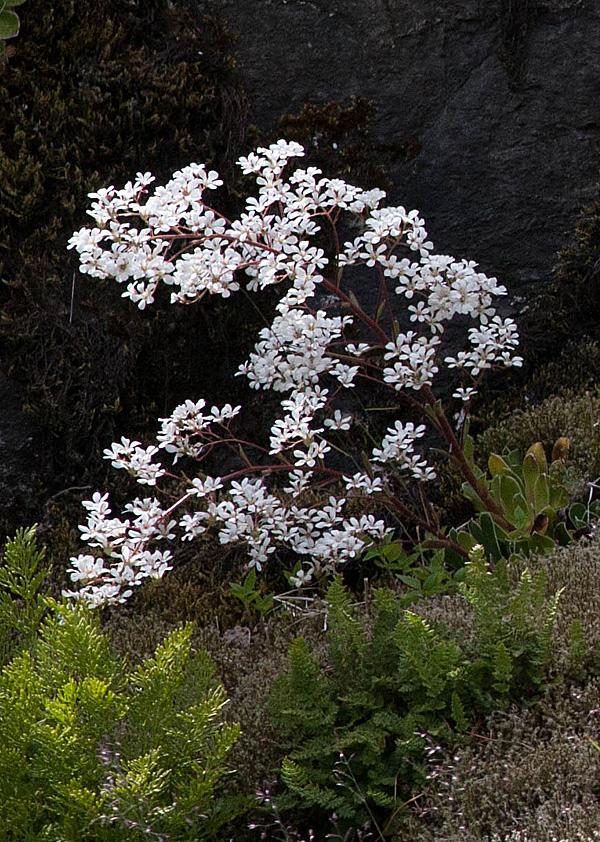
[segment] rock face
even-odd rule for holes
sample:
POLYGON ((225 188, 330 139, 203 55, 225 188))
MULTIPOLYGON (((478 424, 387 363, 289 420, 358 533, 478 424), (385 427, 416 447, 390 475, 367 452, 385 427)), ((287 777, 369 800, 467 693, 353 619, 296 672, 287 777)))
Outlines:
POLYGON ((557 251, 573 229, 579 210, 595 196, 600 160, 600 6, 596 0, 311 0, 206 0, 199 9, 223 15, 240 37, 236 52, 239 70, 247 87, 253 119, 261 128, 271 128, 285 113, 297 113, 304 103, 350 102, 353 96, 364 96, 376 105, 371 134, 378 143, 418 139, 423 151, 410 163, 396 166, 390 173, 394 185, 390 202, 420 209, 438 251, 477 260, 487 274, 495 274, 522 297, 541 290, 551 273, 557 251))

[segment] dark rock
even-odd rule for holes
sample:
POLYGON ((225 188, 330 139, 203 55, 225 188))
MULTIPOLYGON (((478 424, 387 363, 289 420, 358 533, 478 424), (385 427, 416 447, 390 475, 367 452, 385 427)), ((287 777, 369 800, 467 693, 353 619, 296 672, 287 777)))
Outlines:
POLYGON ((225 16, 240 36, 237 51, 238 71, 245 81, 254 120, 262 129, 271 129, 282 115, 299 111, 303 103, 349 102, 356 94, 372 100, 376 106, 371 135, 378 142, 402 142, 416 137, 423 149, 413 161, 393 167, 390 202, 420 208, 438 251, 478 260, 486 273, 498 275, 511 291, 538 291, 551 274, 557 250, 573 230, 580 208, 593 198, 598 177, 600 141, 600 8, 595 0, 252 0, 209 0, 199 6, 225 16))
POLYGON ((0 372, 0 530, 9 522, 11 531, 15 525, 31 525, 32 511, 36 509, 35 490, 37 478, 38 458, 36 454, 36 428, 22 412, 23 397, 17 384, 0 372))

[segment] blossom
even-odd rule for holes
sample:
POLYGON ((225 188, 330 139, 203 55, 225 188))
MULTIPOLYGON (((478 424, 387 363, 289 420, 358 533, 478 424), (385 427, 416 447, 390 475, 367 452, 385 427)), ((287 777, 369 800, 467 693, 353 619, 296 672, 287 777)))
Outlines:
POLYGON ((352 415, 344 415, 341 411, 336 409, 332 418, 325 419, 324 424, 327 427, 332 430, 346 431, 350 430, 352 423, 352 415))
POLYGON ((111 185, 90 194, 90 225, 72 234, 67 247, 78 252, 81 273, 121 284, 122 296, 142 310, 151 307, 164 286, 172 304, 191 304, 213 295, 229 300, 242 290, 254 296, 269 287, 279 295, 273 318, 260 331, 252 351, 237 371, 255 391, 273 391, 280 399, 276 417, 268 422, 268 441, 253 445, 235 431, 243 408, 229 403, 209 408, 203 398, 188 399, 160 420, 155 444, 123 438, 103 451, 113 467, 128 471, 140 485, 156 488, 156 497, 137 498, 125 505, 122 516, 112 516, 108 495, 96 493, 84 504, 88 520, 80 527, 81 539, 101 557, 88 552, 72 557, 69 573, 78 590, 64 592, 94 607, 123 603, 146 578, 162 578, 171 568, 171 552, 163 547, 174 540, 192 541, 213 529, 223 545, 245 545, 250 566, 259 570, 281 545, 302 559, 289 580, 298 587, 323 571, 328 573, 390 534, 377 509, 388 503, 395 484, 388 479, 396 472, 419 483, 435 479, 435 471, 425 458, 425 425, 396 419, 368 451, 363 441, 353 442, 354 421, 361 406, 360 387, 368 379, 393 392, 405 392, 415 406, 425 408, 442 370, 450 377, 469 376, 472 386, 452 386, 454 397, 467 403, 475 393, 480 374, 492 367, 520 366, 516 323, 497 315, 494 301, 508 291, 471 261, 436 254, 418 210, 383 206, 384 192, 363 190, 311 167, 288 170, 291 161, 305 155, 301 144, 281 140, 238 159, 242 172, 256 182, 238 218, 229 219, 208 203, 208 195, 224 183, 217 172, 194 162, 180 169, 163 185, 156 185, 151 173, 139 173, 121 189, 111 185), (378 277, 379 303, 373 314, 360 302, 360 281, 371 271, 378 277), (321 238, 333 228, 339 244, 338 218, 346 216, 354 238, 326 255, 321 238), (445 345, 448 325, 457 317, 466 341, 449 355, 445 345), (206 473, 210 453, 221 475, 206 473), (173 473, 180 459, 186 471, 173 473), (227 461, 219 462, 219 452, 227 451, 227 461), (349 409, 333 408, 336 401, 349 409))

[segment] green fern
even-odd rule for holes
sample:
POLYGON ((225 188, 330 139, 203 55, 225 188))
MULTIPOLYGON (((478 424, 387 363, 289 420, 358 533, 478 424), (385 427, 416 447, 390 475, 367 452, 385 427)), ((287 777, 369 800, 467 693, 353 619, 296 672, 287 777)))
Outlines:
POLYGON ((505 695, 509 693, 513 675, 513 659, 509 651, 503 642, 499 642, 493 650, 493 682, 492 686, 495 691, 501 695, 505 695))
POLYGON ((532 578, 526 569, 517 583, 511 586, 506 565, 500 562, 492 571, 479 547, 474 549, 465 571, 461 593, 474 609, 473 635, 467 640, 459 640, 451 633, 415 613, 401 610, 401 601, 389 591, 376 592, 370 617, 353 612, 349 595, 338 577, 330 587, 328 650, 323 664, 311 653, 306 641, 299 637, 290 647, 287 672, 278 676, 272 688, 271 714, 289 749, 281 777, 287 788, 287 806, 334 811, 355 826, 377 819, 378 812, 397 811, 411 796, 411 788, 423 784, 422 770, 427 734, 444 743, 452 742, 451 722, 459 733, 468 729, 470 716, 481 714, 514 698, 539 692, 550 653, 558 596, 547 599, 544 575, 532 578))

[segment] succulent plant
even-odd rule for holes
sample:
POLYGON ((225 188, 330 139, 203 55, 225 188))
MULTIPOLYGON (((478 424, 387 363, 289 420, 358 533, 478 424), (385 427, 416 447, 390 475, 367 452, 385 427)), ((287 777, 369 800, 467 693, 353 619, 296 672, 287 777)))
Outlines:
POLYGON ((540 441, 533 444, 522 459, 518 450, 488 456, 488 474, 474 467, 478 487, 474 488, 468 483, 463 483, 463 493, 481 513, 458 530, 453 530, 456 540, 468 551, 477 543, 482 544, 491 558, 509 557, 512 553, 550 552, 558 545, 566 545, 587 533, 598 514, 598 501, 589 504, 575 503, 569 506, 570 496, 562 480, 569 450, 569 438, 561 437, 554 444, 550 464, 540 441), (484 488, 497 506, 498 513, 486 512, 479 496, 484 488))

